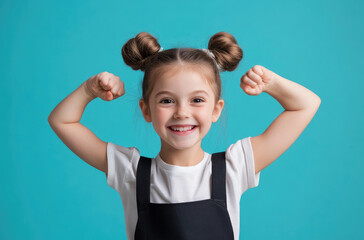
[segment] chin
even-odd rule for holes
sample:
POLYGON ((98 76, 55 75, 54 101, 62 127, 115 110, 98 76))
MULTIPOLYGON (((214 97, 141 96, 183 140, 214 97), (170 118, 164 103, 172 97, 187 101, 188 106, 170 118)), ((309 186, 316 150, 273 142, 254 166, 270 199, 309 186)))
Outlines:
POLYGON ((186 146, 179 146, 173 147, 176 149, 180 150, 189 149, 193 147, 193 145, 190 145, 186 146))
POLYGON ((167 142, 171 147, 177 150, 181 150, 188 149, 192 148, 197 145, 197 141, 196 143, 170 143, 167 142))

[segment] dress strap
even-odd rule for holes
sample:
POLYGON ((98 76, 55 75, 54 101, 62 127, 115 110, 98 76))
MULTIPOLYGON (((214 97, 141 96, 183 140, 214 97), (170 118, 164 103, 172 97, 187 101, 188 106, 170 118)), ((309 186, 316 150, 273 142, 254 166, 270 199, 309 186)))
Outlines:
POLYGON ((226 170, 225 151, 223 152, 213 153, 212 156, 212 199, 223 200, 226 206, 226 170))
POLYGON ((136 185, 136 192, 138 212, 142 210, 141 208, 146 204, 142 204, 144 203, 149 203, 150 201, 150 182, 151 162, 151 158, 140 156, 140 157, 137 168, 136 185))

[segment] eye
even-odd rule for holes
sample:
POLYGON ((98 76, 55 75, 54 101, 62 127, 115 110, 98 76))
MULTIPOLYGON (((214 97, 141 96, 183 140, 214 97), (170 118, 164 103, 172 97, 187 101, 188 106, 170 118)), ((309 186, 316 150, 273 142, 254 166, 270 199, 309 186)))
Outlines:
POLYGON ((195 97, 194 102, 199 103, 203 102, 205 101, 201 98, 196 98, 195 97))
POLYGON ((166 98, 164 99, 163 99, 159 102, 162 103, 170 103, 173 101, 170 99, 166 98))

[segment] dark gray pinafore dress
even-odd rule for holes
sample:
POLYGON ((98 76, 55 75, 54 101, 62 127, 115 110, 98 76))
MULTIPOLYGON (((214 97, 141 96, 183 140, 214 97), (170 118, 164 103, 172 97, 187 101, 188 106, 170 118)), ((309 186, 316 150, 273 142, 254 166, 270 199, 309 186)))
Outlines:
POLYGON ((226 198, 226 173, 225 152, 221 152, 212 154, 212 195, 211 199, 188 202, 176 203, 150 203, 150 184, 151 158, 141 156, 138 163, 137 170, 136 185, 137 203, 138 219, 135 231, 135 240, 234 240, 234 235, 232 225, 227 209, 226 198))

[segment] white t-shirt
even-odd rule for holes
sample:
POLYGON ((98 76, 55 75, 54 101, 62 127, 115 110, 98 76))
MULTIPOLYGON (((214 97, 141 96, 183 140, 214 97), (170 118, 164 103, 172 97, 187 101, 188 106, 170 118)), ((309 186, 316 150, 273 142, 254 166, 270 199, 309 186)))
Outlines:
MULTIPOLYGON (((196 165, 192 166, 178 166, 168 164, 161 159, 159 155, 154 159, 152 159, 151 167, 150 192, 150 202, 155 203, 175 203, 197 201, 211 198, 211 175, 212 171, 211 158, 211 154, 205 152, 203 160, 196 165)), ((255 174, 254 158, 250 138, 252 137, 247 137, 236 142, 230 145, 226 151, 226 191, 227 207, 234 233, 234 239, 239 239, 240 215, 240 204, 241 195, 248 189, 258 186, 259 182, 260 172, 255 174)), ((138 149, 134 147, 128 148, 108 142, 107 148, 108 168, 107 184, 118 192, 121 198, 123 204, 127 238, 129 240, 133 240, 138 217, 137 213, 136 190, 136 174, 140 153, 138 149)))

